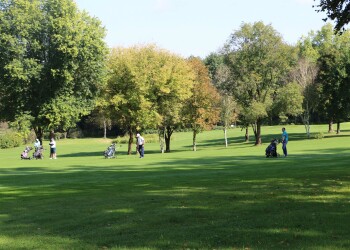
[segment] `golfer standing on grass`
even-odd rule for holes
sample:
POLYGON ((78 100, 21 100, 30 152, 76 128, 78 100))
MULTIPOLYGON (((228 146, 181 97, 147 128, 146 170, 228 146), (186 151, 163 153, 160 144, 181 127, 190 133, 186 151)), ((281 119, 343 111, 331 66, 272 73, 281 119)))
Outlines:
POLYGON ((137 138, 137 142, 139 154, 140 154, 140 158, 143 158, 144 156, 144 147, 145 141, 143 137, 138 133, 136 136, 137 138))
POLYGON ((287 146, 286 148, 288 141, 288 133, 287 133, 285 128, 283 126, 282 131, 282 147, 284 155, 284 157, 287 157, 287 146))
POLYGON ((56 154, 56 143, 54 139, 55 138, 51 138, 49 145, 50 145, 50 159, 57 159, 56 154))

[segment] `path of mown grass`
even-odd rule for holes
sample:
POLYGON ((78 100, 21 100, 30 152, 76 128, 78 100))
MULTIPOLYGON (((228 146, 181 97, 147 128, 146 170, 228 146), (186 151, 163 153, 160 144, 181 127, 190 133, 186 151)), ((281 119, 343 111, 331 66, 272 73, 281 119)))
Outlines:
MULTIPOLYGON (((342 124, 342 135, 329 135, 321 140, 305 140, 303 126, 286 126, 290 136, 289 158, 264 159, 264 151, 271 137, 280 137, 280 127, 263 127, 265 145, 257 147, 242 142, 243 132, 239 129, 229 130, 231 145, 226 149, 223 145, 223 131, 211 131, 199 135, 198 152, 191 152, 191 133, 177 133, 172 143, 173 152, 169 154, 158 154, 158 144, 147 144, 145 159, 125 155, 126 145, 119 148, 118 159, 105 160, 101 155, 110 142, 100 139, 66 140, 58 142, 58 160, 24 161, 18 159, 23 148, 0 150, 0 249, 287 249, 350 249, 350 123, 342 124)), ((327 126, 312 126, 314 132, 326 132, 327 126)))

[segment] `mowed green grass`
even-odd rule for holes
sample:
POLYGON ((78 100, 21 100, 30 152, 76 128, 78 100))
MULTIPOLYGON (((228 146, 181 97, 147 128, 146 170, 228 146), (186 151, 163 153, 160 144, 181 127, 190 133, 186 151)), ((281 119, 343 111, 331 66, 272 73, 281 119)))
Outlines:
MULTIPOLYGON (((23 148, 0 150, 0 249, 350 249, 350 123, 343 124, 341 135, 327 134, 327 125, 312 126, 312 132, 323 132, 326 138, 318 140, 305 138, 304 126, 286 126, 290 139, 288 146, 289 154, 288 158, 266 159, 264 153, 270 139, 274 137, 280 138, 281 126, 262 128, 264 146, 257 147, 243 142, 244 132, 239 129, 229 130, 230 147, 224 148, 223 131, 204 132, 198 135, 198 152, 191 152, 191 133, 176 133, 171 143, 172 153, 160 154, 158 144, 146 144, 145 158, 139 159, 136 155, 126 156, 127 145, 122 145, 118 150, 116 159, 104 159, 102 153, 109 144, 109 140, 89 139, 61 140, 57 142, 57 160, 48 160, 49 150, 45 151, 45 160, 20 160, 20 154, 23 148)), ((282 152, 280 144, 278 151, 282 152)), ((47 141, 44 146, 48 148, 47 141)))

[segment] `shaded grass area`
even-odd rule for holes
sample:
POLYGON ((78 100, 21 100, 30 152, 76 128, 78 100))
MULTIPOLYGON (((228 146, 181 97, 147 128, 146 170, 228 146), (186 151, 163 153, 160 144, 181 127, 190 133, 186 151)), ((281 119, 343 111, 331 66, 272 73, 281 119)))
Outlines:
MULTIPOLYGON (((230 148, 223 148, 222 131, 213 131, 200 134, 199 152, 190 152, 187 147, 191 142, 191 133, 177 134, 173 144, 174 152, 169 154, 157 154, 157 144, 146 144, 146 157, 142 159, 125 155, 126 145, 120 148, 116 159, 104 160, 101 153, 108 145, 108 141, 98 140, 71 140, 58 142, 58 160, 19 161, 19 149, 1 150, 0 185, 0 248, 5 249, 350 249, 350 243, 350 172, 349 168, 350 152, 347 132, 341 137, 331 137, 320 140, 302 140, 302 127, 296 126, 290 129, 289 158, 264 159, 264 147, 254 147, 250 144, 236 142, 242 137, 240 130, 231 131, 230 148)), ((266 128, 266 139, 279 134, 279 127, 266 128)))

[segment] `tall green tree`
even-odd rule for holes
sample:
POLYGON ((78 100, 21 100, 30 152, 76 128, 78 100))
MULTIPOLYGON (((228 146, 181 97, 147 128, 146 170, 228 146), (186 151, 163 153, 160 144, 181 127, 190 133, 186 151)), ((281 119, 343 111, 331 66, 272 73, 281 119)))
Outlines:
POLYGON ((235 97, 238 102, 242 107, 242 115, 247 116, 245 120, 251 121, 255 137, 255 145, 259 145, 262 143, 261 138, 261 126, 264 119, 268 116, 268 112, 271 108, 273 95, 274 91, 279 87, 286 75, 290 69, 292 62, 296 59, 291 56, 294 55, 292 48, 284 43, 280 34, 275 31, 271 25, 265 25, 261 22, 257 22, 253 24, 243 24, 240 29, 231 35, 229 40, 225 46, 225 60, 231 72, 230 79, 230 83, 227 87, 235 97))
MULTIPOLYGON (((308 37, 301 40, 298 45, 300 56, 310 55, 310 54, 315 56, 305 57, 306 63, 304 63, 304 68, 308 68, 310 72, 314 72, 314 61, 317 63, 318 73, 316 77, 310 77, 315 74, 309 74, 309 82, 314 79, 315 84, 309 85, 310 88, 308 92, 310 94, 310 98, 306 98, 303 100, 309 100, 312 108, 317 104, 317 108, 321 115, 327 118, 329 125, 329 132, 333 132, 333 122, 338 123, 338 132, 339 130, 340 122, 346 120, 348 116, 346 110, 348 110, 347 106, 349 102, 347 89, 349 89, 348 84, 347 68, 350 52, 350 33, 347 31, 340 34, 334 34, 333 27, 331 24, 326 24, 318 32, 310 32, 308 37)), ((302 71, 299 69, 299 79, 302 74, 300 74, 302 71)))
POLYGON ((349 94, 349 86, 350 88, 349 79, 349 73, 347 69, 349 61, 344 61, 345 58, 342 55, 339 50, 333 49, 322 54, 319 60, 320 70, 317 80, 319 82, 321 90, 321 98, 320 107, 323 112, 328 118, 331 122, 329 123, 337 122, 337 133, 340 134, 340 123, 347 120, 349 112, 350 103, 349 94))
MULTIPOLYGON (((318 31, 312 31, 305 37, 301 38, 298 42, 297 46, 299 59, 298 62, 291 73, 291 80, 297 82, 302 88, 304 98, 302 119, 305 126, 306 132, 309 138, 311 129, 310 122, 312 118, 312 114, 317 110, 322 112, 322 108, 319 110, 319 104, 321 104, 320 95, 321 88, 316 80, 319 73, 319 62, 320 56, 334 47, 335 38, 332 24, 326 24, 318 31)), ((327 118, 329 125, 329 132, 333 131, 333 118, 327 118)))
POLYGON ((279 88, 276 92, 276 96, 273 103, 273 111, 281 117, 285 117, 289 116, 296 117, 303 113, 303 107, 302 107, 304 96, 303 97, 301 86, 297 83, 294 82, 286 84, 285 85, 279 88))
POLYGON ((227 84, 229 84, 230 72, 229 68, 227 66, 224 62, 224 55, 217 53, 212 53, 204 59, 204 63, 208 69, 212 84, 216 87, 219 92, 221 97, 220 108, 220 120, 223 126, 225 146, 228 147, 227 131, 230 126, 238 119, 239 111, 240 109, 238 104, 231 92, 227 90, 227 84))
POLYGON ((105 68, 104 62, 107 49, 104 41, 105 31, 98 19, 90 17, 86 12, 79 11, 73 0, 0 0, 0 100, 2 104, 0 108, 1 119, 12 121, 19 113, 26 113, 33 117, 31 125, 40 139, 44 130, 50 128, 56 129, 61 128, 65 130, 74 125, 81 115, 87 114, 92 108, 105 68))

